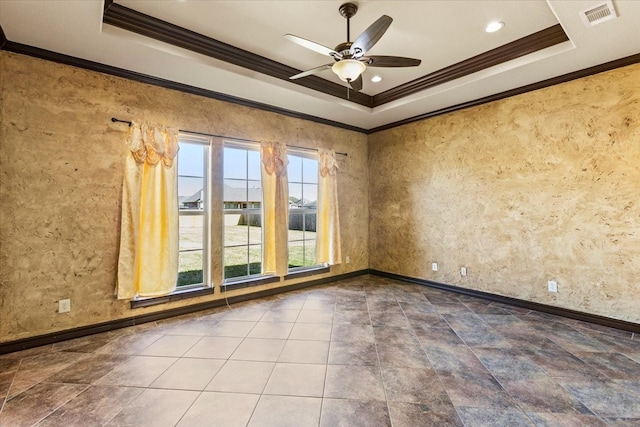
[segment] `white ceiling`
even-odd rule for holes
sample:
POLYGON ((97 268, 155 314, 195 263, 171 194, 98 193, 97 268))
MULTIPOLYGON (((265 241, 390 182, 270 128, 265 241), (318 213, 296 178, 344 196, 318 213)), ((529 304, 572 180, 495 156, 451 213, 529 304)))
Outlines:
MULTIPOLYGON (((580 12, 600 4, 603 0, 536 0, 384 1, 358 0, 358 13, 350 20, 352 40, 384 13, 395 19, 387 32, 369 53, 373 55, 394 55, 422 59, 422 65, 411 68, 369 68, 364 75, 364 94, 373 95, 557 24, 561 25, 571 40, 374 108, 367 107, 166 44, 102 23, 103 0, 0 0, 0 24, 8 40, 225 94, 362 128, 369 129, 505 91, 628 56, 640 53, 640 0, 613 0, 619 17, 592 27, 585 26, 579 17, 580 12), (493 19, 507 23, 501 32, 490 34, 484 32, 484 26, 493 19), (375 74, 382 76, 383 82, 373 84, 369 79, 375 74)), ((343 1, 295 1, 115 0, 119 4, 301 70, 332 62, 330 58, 308 50, 285 39, 283 34, 291 33, 333 48, 346 40, 346 21, 337 11, 343 1)), ((322 73, 320 77, 342 84, 330 70, 322 73)))

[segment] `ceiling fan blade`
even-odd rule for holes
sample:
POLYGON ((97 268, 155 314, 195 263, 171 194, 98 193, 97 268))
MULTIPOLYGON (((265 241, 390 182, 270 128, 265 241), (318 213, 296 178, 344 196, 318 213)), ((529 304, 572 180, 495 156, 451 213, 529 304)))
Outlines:
POLYGON ((349 82, 349 87, 350 85, 351 89, 357 92, 361 91, 363 86, 363 79, 361 74, 356 80, 349 82))
POLYGON ((363 32, 353 43, 350 49, 353 56, 357 58, 363 55, 376 44, 378 40, 382 37, 392 22, 392 18, 386 15, 383 15, 363 32))
POLYGON ((319 73, 320 72, 324 71, 331 68, 333 64, 325 64, 306 71, 300 73, 290 77, 288 78, 291 80, 300 78, 319 73))
POLYGON ((285 34, 285 38, 308 49, 312 50, 318 53, 336 58, 342 58, 341 54, 327 47, 312 41, 290 34, 285 34))
POLYGON ((374 67, 410 67, 417 66, 421 64, 421 60, 412 58, 401 57, 393 56, 368 56, 360 59, 364 62, 369 66, 374 67))

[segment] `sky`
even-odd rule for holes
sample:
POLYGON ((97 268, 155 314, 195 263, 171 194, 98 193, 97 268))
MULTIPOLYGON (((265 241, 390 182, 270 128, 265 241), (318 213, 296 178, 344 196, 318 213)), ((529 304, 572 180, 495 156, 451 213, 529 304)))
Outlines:
MULTIPOLYGON (((224 147, 224 155, 225 184, 235 187, 247 185, 245 179, 249 179, 249 186, 259 188, 260 182, 260 152, 229 147, 224 147)), ((190 196, 204 187, 204 145, 181 143, 178 155, 178 191, 179 197, 190 196)), ((302 157, 289 154, 288 176, 290 196, 299 199, 303 198, 307 201, 317 201, 317 187, 318 163, 316 159, 302 157), (303 181, 310 184, 302 184, 303 181)))

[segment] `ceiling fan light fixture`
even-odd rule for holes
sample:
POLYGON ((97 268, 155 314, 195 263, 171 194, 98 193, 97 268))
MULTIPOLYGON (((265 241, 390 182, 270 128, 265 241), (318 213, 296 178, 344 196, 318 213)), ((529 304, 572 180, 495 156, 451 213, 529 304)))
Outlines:
POLYGON ((366 68, 365 64, 357 60, 349 59, 343 59, 333 64, 332 71, 343 81, 347 82, 354 81, 364 72, 366 68))
POLYGON ((485 27, 485 31, 488 33, 493 33, 498 31, 502 29, 505 25, 505 23, 500 21, 492 21, 485 27))

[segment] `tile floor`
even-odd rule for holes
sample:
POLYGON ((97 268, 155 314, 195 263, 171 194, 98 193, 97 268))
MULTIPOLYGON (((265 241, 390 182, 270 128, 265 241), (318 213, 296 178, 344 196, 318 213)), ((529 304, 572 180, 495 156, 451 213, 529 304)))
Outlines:
POLYGON ((316 426, 640 426, 640 338, 631 333, 373 276, 362 277, 232 306, 0 356, 0 426, 316 426))

